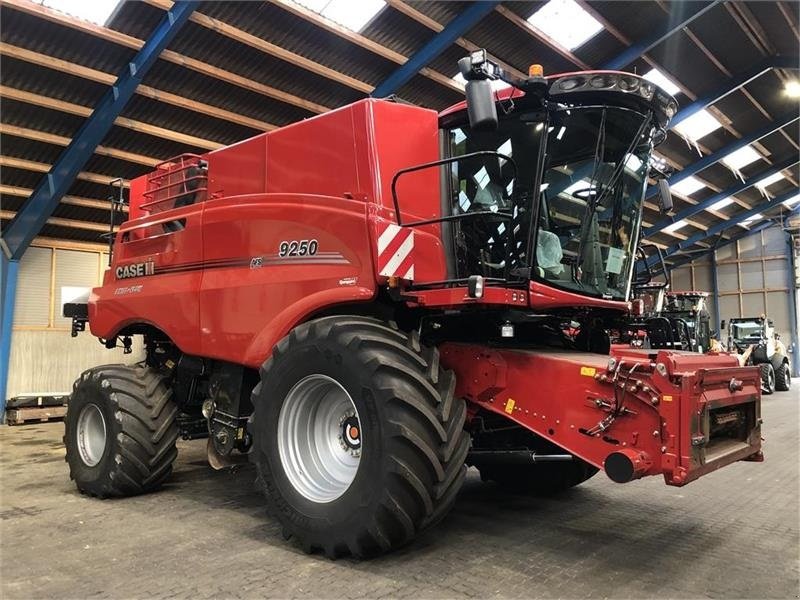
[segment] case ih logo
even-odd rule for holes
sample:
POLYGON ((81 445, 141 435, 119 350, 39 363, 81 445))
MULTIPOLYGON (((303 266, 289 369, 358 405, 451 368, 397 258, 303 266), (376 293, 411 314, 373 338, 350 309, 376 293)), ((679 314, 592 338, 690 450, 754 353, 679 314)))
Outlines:
POLYGON ((147 261, 138 263, 133 263, 126 265, 121 265, 117 267, 115 273, 117 279, 133 278, 151 275, 154 275, 154 263, 152 259, 147 261))
POLYGON ((378 269, 380 275, 388 277, 393 276, 412 281, 414 277, 414 262, 413 258, 414 240, 414 231, 409 228, 403 228, 394 224, 388 224, 378 238, 378 269))

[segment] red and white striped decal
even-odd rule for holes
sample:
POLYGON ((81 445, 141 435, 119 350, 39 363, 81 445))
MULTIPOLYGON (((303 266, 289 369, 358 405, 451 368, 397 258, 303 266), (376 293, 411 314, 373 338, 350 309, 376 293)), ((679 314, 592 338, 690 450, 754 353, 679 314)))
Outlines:
POLYGON ((378 239, 378 271, 381 276, 392 277, 398 277, 412 281, 414 277, 414 262, 413 258, 414 238, 414 231, 409 228, 403 228, 394 224, 387 224, 378 239))

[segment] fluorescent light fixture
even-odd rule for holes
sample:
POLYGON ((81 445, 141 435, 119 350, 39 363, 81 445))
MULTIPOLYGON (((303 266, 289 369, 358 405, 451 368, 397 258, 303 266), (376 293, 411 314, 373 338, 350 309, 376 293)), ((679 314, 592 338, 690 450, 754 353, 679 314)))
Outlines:
POLYGON ((662 72, 655 68, 646 73, 643 77, 655 84, 669 94, 673 96, 679 92, 680 92, 680 88, 671 80, 665 76, 662 72))
POLYGON ((527 20, 532 25, 558 44, 568 50, 572 50, 578 47, 594 36, 603 29, 602 24, 593 17, 573 0, 551 0, 531 15, 527 20))
POLYGON ((45 0, 40 4, 66 14, 100 25, 104 25, 121 0, 45 0))
POLYGON ((701 110, 677 124, 674 128, 678 133, 691 140, 696 141, 714 131, 722 127, 721 123, 712 115, 706 110, 701 110))
POLYGON ((667 233, 671 233, 676 231, 681 228, 687 225, 687 222, 684 220, 680 220, 673 223, 663 229, 663 232, 667 233))
POLYGON ((800 81, 792 80, 786 83, 784 90, 787 96, 791 98, 800 98, 800 81))
POLYGON ((762 158, 762 157, 753 147, 748 145, 741 148, 729 154, 722 159, 722 162, 732 169, 737 171, 746 166, 762 158))
POLYGON ((751 225, 756 221, 760 220, 764 218, 763 214, 757 213, 741 222, 737 225, 747 228, 750 224, 751 225))
POLYGON ((763 192, 766 188, 780 180, 785 179, 785 177, 780 171, 762 179, 754 185, 763 192))
MULTIPOLYGON (((497 91, 511 87, 510 85, 505 82, 501 80, 491 80, 491 86, 494 92, 498 92, 497 91)), ((466 80, 460 72, 451 78, 462 88, 465 88, 466 80)))
POLYGON ((727 197, 711 205, 708 209, 712 211, 717 211, 722 209, 734 203, 734 199, 731 197, 727 197))
POLYGON ((793 208, 799 201, 800 203, 800 192, 793 197, 787 200, 782 203, 785 207, 789 208, 793 208))
POLYGON ((363 29, 386 5, 385 0, 360 0, 356 2, 351 0, 294 0, 299 4, 353 31, 357 32, 363 29))
POLYGON ((688 196, 705 187, 705 185, 693 176, 690 176, 677 183, 670 186, 671 190, 676 193, 684 196, 688 196))

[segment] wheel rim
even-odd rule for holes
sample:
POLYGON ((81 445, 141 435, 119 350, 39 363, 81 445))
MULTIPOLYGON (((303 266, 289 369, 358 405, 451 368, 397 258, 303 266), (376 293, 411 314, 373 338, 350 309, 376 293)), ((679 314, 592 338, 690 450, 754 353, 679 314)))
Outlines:
POLYGON ((77 444, 81 460, 89 467, 96 466, 102 458, 105 450, 107 433, 105 419, 99 407, 94 404, 88 404, 81 410, 77 425, 77 444))
POLYGON ((294 385, 287 395, 281 408, 278 421, 278 446, 280 458, 285 474, 296 491, 309 500, 319 503, 327 503, 339 498, 349 488, 356 476, 361 456, 363 436, 357 410, 349 394, 336 380, 322 374, 314 374, 304 378, 294 385))

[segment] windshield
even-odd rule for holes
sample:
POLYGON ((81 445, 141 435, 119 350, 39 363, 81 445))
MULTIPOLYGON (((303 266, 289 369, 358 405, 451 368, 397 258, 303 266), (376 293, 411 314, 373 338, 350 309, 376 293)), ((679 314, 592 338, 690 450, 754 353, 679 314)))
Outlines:
POLYGON ((744 321, 740 322, 734 322, 730 324, 732 337, 738 341, 756 341, 760 340, 763 327, 762 323, 758 321, 744 321))
POLYGON ((622 300, 627 299, 631 270, 633 266, 650 150, 649 118, 630 110, 611 107, 587 107, 558 111, 552 115, 547 140, 548 158, 541 186, 541 203, 536 230, 535 273, 548 283, 580 293, 622 300))
POLYGON ((701 296, 677 295, 668 295, 668 301, 667 310, 671 312, 684 312, 688 313, 693 312, 699 312, 705 309, 705 298, 701 296))

